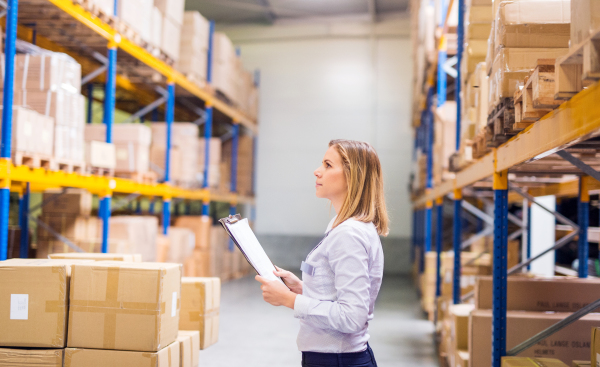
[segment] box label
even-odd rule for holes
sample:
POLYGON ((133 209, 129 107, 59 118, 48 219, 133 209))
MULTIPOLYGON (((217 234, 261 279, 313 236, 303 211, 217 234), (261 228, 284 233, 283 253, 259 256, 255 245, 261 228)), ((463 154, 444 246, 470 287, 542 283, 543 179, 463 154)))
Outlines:
POLYGON ((13 320, 28 320, 28 294, 11 294, 11 298, 10 319, 13 320))
POLYGON ((172 305, 172 309, 171 316, 174 317, 176 316, 177 312, 177 292, 173 292, 172 305))

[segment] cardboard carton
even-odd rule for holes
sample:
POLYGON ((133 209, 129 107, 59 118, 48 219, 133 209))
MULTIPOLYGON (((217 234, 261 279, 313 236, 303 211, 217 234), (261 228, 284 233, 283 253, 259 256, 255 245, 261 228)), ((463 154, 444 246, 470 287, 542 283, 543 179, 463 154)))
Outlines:
POLYGON ((594 327, 593 329, 592 327, 591 338, 591 365, 594 366, 598 366, 600 363, 600 328, 596 327, 594 327))
POLYGON ((152 10, 151 21, 151 38, 150 43, 155 47, 160 48, 162 43, 162 23, 163 15, 159 9, 155 5, 152 10))
POLYGON ((178 334, 177 340, 179 341, 180 347, 180 367, 192 367, 192 343, 191 336, 183 334, 178 334))
POLYGON ((69 280, 71 268, 75 264, 90 263, 82 260, 50 260, 28 259, 11 259, 0 263, 0 299, 4 301, 0 303, 0 331, 0 345, 16 347, 51 348, 62 348, 66 347, 69 280))
POLYGON ((94 367, 117 366, 126 366, 135 367, 139 366, 150 367, 180 367, 179 350, 179 342, 177 340, 156 352, 146 352, 113 350, 92 349, 74 348, 65 348, 65 367, 94 367))
POLYGON ((116 149, 114 144, 98 141, 89 141, 85 143, 85 161, 88 166, 101 168, 112 169, 116 169, 116 149))
MULTIPOLYGON (((160 180, 164 180, 165 174, 166 150, 165 146, 152 145, 150 148, 150 167, 152 171, 156 172, 160 180)), ((172 146, 170 152, 169 180, 172 182, 176 182, 180 180, 182 175, 182 164, 187 157, 183 157, 179 148, 175 146, 172 146)))
POLYGON ((136 262, 142 262, 141 254, 129 254, 107 253, 56 253, 48 255, 50 259, 72 259, 70 260, 78 259, 82 260, 105 261, 113 261, 136 262))
MULTIPOLYGON (((589 357, 591 353, 589 331, 600 323, 600 314, 590 314, 550 336, 543 341, 521 353, 521 357, 537 358, 551 356, 568 364, 573 360, 583 360, 589 357)), ((506 347, 509 350, 524 341, 567 317, 571 313, 553 313, 511 311, 507 312, 506 347)), ((474 366, 482 366, 489 365, 491 358, 492 342, 490 337, 492 328, 492 310, 474 310, 471 314, 469 330, 469 342, 470 364, 474 366)))
POLYGON ((537 367, 541 366, 548 367, 569 367, 561 361, 556 359, 546 358, 535 358, 513 357, 502 357, 502 367, 537 367))
POLYGON ((80 94, 68 92, 63 89, 40 91, 32 91, 26 90, 14 92, 13 106, 23 106, 31 109, 43 115, 53 118, 56 125, 70 127, 83 128, 85 121, 84 107, 85 101, 84 97, 80 94))
POLYGON ((579 44, 587 39, 593 31, 600 28, 600 3, 596 0, 571 0, 571 45, 573 46, 579 44))
POLYGON ((181 25, 183 22, 184 10, 185 4, 184 0, 156 0, 154 5, 158 8, 165 17, 169 17, 175 24, 181 25))
POLYGON ((200 339, 200 335, 198 331, 190 331, 180 330, 178 336, 186 336, 190 338, 191 344, 191 366, 196 367, 198 366, 199 362, 200 339))
MULTIPOLYGON (((542 278, 516 277, 512 276, 507 278, 507 310, 536 311, 573 312, 596 300, 600 290, 600 279, 585 279, 558 277, 542 278)), ((475 290, 475 304, 477 309, 492 309, 492 300, 493 286, 492 277, 484 276, 478 278, 475 290)))
POLYGON ((169 249, 167 257, 167 262, 182 263, 189 257, 191 257, 196 242, 194 232, 187 228, 170 227, 168 231, 169 243, 169 249))
POLYGON ((454 363, 455 361, 455 367, 469 367, 469 354, 467 350, 460 350, 456 351, 455 356, 454 363))
POLYGON ((68 341, 68 347, 155 352, 176 340, 178 330, 181 287, 181 265, 161 263, 134 263, 102 261, 83 265, 74 265, 72 271, 70 298, 68 341))
POLYGON ((568 48, 570 35, 570 0, 529 0, 512 2, 506 1, 499 4, 495 22, 495 47, 497 51, 503 47, 510 48, 568 48))
POLYGON ((75 215, 88 216, 91 214, 92 204, 92 194, 85 189, 69 188, 64 192, 60 189, 50 189, 43 192, 43 201, 48 201, 48 203, 42 207, 42 211, 44 214, 57 213, 61 213, 75 215))
MULTIPOLYGON (((165 53, 172 59, 177 63, 179 59, 180 49, 181 23, 177 23, 168 16, 163 16, 162 26, 161 49, 165 53)), ((164 13, 163 9, 160 10, 164 13)))
POLYGON ((177 65, 179 70, 184 73, 192 76, 199 81, 205 81, 207 69, 207 54, 209 34, 209 22, 198 11, 186 11, 184 15, 181 36, 180 57, 177 65))
POLYGON ((449 354, 455 355, 458 350, 468 350, 469 320, 469 315, 474 309, 474 305, 468 304, 460 304, 458 305, 452 305, 449 307, 449 311, 451 322, 451 328, 450 333, 451 341, 449 354))
POLYGON ((71 57, 63 53, 58 53, 46 51, 38 55, 30 54, 18 54, 15 58, 15 76, 14 81, 15 91, 21 91, 26 90, 31 92, 36 91, 45 92, 45 91, 61 89, 70 93, 79 93, 81 89, 81 66, 71 57))
POLYGON ((219 278, 191 278, 183 277, 181 283, 182 291, 181 314, 179 326, 179 330, 194 330, 199 332, 200 338, 200 349, 204 349, 217 342, 218 338, 219 313, 220 301, 220 288, 221 282, 219 278))
MULTIPOLYGON (((53 148, 54 126, 54 119, 27 108, 18 106, 13 106, 12 134, 12 152, 38 153, 48 157, 52 155, 53 148)), ((0 111, 2 111, 2 106, 0 106, 0 111)))
POLYGON ((573 367, 591 367, 591 362, 589 361, 573 361, 572 366, 573 367))
MULTIPOLYGON (((133 142, 145 146, 150 146, 152 139, 152 131, 148 126, 137 123, 119 123, 113 125, 113 143, 126 143, 133 142)), ((84 135, 85 141, 106 141, 106 125, 102 124, 86 124, 85 126, 84 135)))
POLYGON ((192 230, 195 236, 195 248, 202 250, 207 250, 209 247, 211 227, 212 225, 212 218, 208 216, 180 216, 175 219, 174 227, 186 228, 192 230))
POLYGON ((156 246, 156 252, 157 250, 156 258, 156 262, 167 262, 167 261, 169 254, 170 243, 169 236, 167 236, 161 233, 157 233, 156 246))
POLYGON ((16 349, 0 348, 0 366, 25 367, 35 366, 36 367, 63 367, 64 349, 16 349))
POLYGON ((112 216, 110 219, 109 235, 111 240, 120 240, 109 250, 120 253, 142 254, 142 261, 155 261, 156 257, 156 238, 158 231, 158 219, 154 216, 112 216))

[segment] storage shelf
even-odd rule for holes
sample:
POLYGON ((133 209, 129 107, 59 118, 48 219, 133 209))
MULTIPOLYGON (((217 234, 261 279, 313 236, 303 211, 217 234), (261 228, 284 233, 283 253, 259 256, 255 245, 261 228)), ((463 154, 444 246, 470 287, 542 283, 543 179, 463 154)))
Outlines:
POLYGON ((128 84, 130 92, 135 92, 139 86, 137 80, 144 81, 140 84, 151 84, 164 86, 166 81, 170 81, 182 88, 182 97, 191 96, 199 99, 210 105, 235 122, 244 126, 256 134, 257 130, 257 124, 243 112, 220 99, 216 95, 209 87, 198 85, 166 63, 133 42, 103 21, 89 12, 80 5, 74 3, 70 0, 22 0, 19 12, 19 23, 29 23, 28 19, 34 19, 37 33, 58 45, 79 55, 87 55, 89 59, 94 51, 105 54, 109 41, 125 52, 118 53, 118 64, 120 69, 125 71, 130 80, 120 71, 118 86, 125 89, 128 84), (152 79, 157 73, 163 76, 167 80, 152 83, 152 79), (84 25, 89 32, 77 32, 77 26, 84 25), (60 10, 62 14, 57 14, 56 9, 60 10))
MULTIPOLYGON (((457 173, 454 179, 443 182, 415 199, 413 203, 414 207, 423 207, 437 198, 442 197, 457 189, 463 188, 491 176, 496 172, 507 170, 519 165, 536 160, 600 134, 600 83, 596 83, 578 94, 508 141, 457 173)), ((578 193, 576 183, 549 185, 548 189, 538 188, 531 191, 534 196, 554 194, 561 195, 561 192, 578 193)))

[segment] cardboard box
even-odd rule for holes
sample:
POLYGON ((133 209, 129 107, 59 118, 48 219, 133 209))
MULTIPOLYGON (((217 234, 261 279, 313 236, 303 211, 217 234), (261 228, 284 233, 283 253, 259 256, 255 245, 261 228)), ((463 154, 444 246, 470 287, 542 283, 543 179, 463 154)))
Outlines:
POLYGON ((67 188, 63 194, 63 189, 51 189, 44 191, 42 199, 44 202, 48 201, 47 204, 42 207, 42 213, 47 214, 56 213, 87 216, 91 215, 92 203, 92 194, 87 190, 75 188, 67 188))
POLYGON ((85 124, 85 116, 84 112, 85 98, 80 94, 68 92, 63 89, 40 91, 33 91, 27 90, 19 91, 15 91, 13 98, 13 106, 21 106, 29 108, 43 115, 53 118, 56 125, 70 127, 82 128, 85 124))
POLYGON ((89 141, 85 143, 85 161, 88 166, 101 168, 112 169, 116 169, 116 149, 114 144, 98 141, 89 141))
POLYGON ((154 5, 158 8, 165 17, 169 17, 174 24, 182 25, 183 21, 185 2, 184 0, 156 0, 154 5))
POLYGON ((591 367, 591 362, 589 361, 573 361, 572 366, 573 367, 591 367))
MULTIPOLYGON (((177 122, 172 125, 172 147, 175 147, 179 152, 179 158, 171 156, 172 165, 177 167, 178 172, 176 181, 191 183, 196 180, 198 151, 198 141, 199 129, 197 124, 185 122, 177 122)), ((156 122, 152 124, 152 143, 153 149, 164 151, 166 144, 166 123, 160 122, 156 122)))
POLYGON ((65 349, 65 367, 89 367, 122 366, 175 367, 180 367, 179 350, 179 342, 175 341, 156 352, 147 352, 95 349, 69 348, 65 349))
POLYGON ((151 37, 151 30, 152 24, 151 24, 153 8, 153 0, 121 0, 116 3, 118 8, 117 16, 124 22, 130 26, 143 40, 150 41, 151 37))
MULTIPOLYGON (((560 277, 544 278, 533 278, 512 276, 507 278, 507 310, 536 311, 573 312, 596 300, 600 290, 600 279, 589 278, 585 279, 560 277)), ((478 309, 492 309, 492 277, 484 276, 478 278, 475 290, 475 304, 478 309)))
MULTIPOLYGON (((209 142, 209 166, 208 175, 209 187, 214 188, 218 187, 220 180, 220 166, 222 158, 222 141, 218 138, 211 138, 209 142)), ((198 170, 197 168, 198 176, 198 181, 204 182, 204 173, 206 162, 205 163, 206 151, 206 141, 203 137, 198 140, 198 170)))
MULTIPOLYGON (((38 153, 47 157, 51 156, 53 151, 54 121, 52 117, 46 116, 27 108, 16 106, 13 109, 12 132, 12 152, 38 153)), ((0 111, 2 111, 2 106, 0 106, 0 111)))
POLYGON ((170 227, 168 231, 169 243, 169 249, 167 257, 167 262, 179 263, 183 264, 187 258, 192 256, 196 241, 194 232, 187 228, 170 227))
MULTIPOLYGON (((179 60, 180 48, 181 24, 173 21, 167 16, 163 16, 162 29, 161 49, 172 59, 176 62, 179 60)), ((164 13, 163 9, 160 10, 164 13)), ((160 4, 161 0, 159 0, 160 4)))
POLYGON ((469 318, 470 314, 474 309, 474 305, 468 304, 459 304, 449 306, 450 323, 451 350, 449 350, 449 354, 455 355, 458 350, 468 350, 469 345, 468 341, 469 329, 469 318))
POLYGON ((87 263, 82 260, 49 260, 27 259, 11 259, 0 263, 0 299, 4 300, 0 305, 0 345, 16 347, 51 348, 61 348, 66 347, 69 280, 72 265, 87 263))
POLYGON ((0 366, 27 367, 33 366, 38 367, 63 367, 64 349, 16 349, 0 348, 0 366))
MULTIPOLYGON (((568 364, 573 360, 583 360, 591 355, 589 333, 591 329, 600 324, 600 314, 590 314, 562 329, 536 345, 522 352, 519 356, 533 358, 552 356, 568 364)), ((566 318, 571 313, 552 313, 509 311, 507 315, 506 349, 509 350, 532 336, 566 318)), ((469 342, 470 364, 474 366, 483 366, 488 365, 491 358, 492 343, 490 335, 492 328, 492 310, 475 310, 471 312, 469 342)))
POLYGON ((469 354, 467 350, 457 350, 455 354, 455 360, 454 358, 455 365, 453 366, 458 367, 469 367, 469 354))
POLYGON ((180 346, 180 367, 192 367, 192 345, 191 336, 178 334, 177 340, 180 346))
POLYGON ((198 366, 199 362, 200 339, 200 335, 198 331, 188 331, 180 330, 178 336, 181 337, 186 337, 190 339, 191 345, 191 366, 196 367, 198 366))
POLYGON ((212 218, 208 216, 180 216, 175 219, 174 227, 186 228, 192 230, 194 234, 195 238, 195 248, 202 250, 208 250, 210 245, 210 235, 212 223, 212 218))
POLYGON ((58 253, 49 255, 49 259, 72 259, 70 260, 78 259, 82 260, 105 261, 113 261, 136 262, 142 262, 141 254, 129 254, 107 253, 58 253))
POLYGON ((129 173, 144 172, 148 172, 150 168, 150 147, 148 146, 132 142, 115 142, 115 155, 116 159, 115 172, 129 173))
POLYGON ((568 365, 559 360, 555 359, 545 358, 535 358, 513 357, 502 357, 502 367, 537 367, 541 366, 548 367, 568 367, 568 365))
POLYGON ((570 0, 529 0, 512 2, 506 1, 499 4, 496 20, 494 40, 496 52, 503 47, 510 48, 568 48, 570 36, 570 0))
MULTIPOLYGON (((39 216, 39 220, 45 224, 53 231, 72 241, 80 241, 87 240, 91 238, 99 238, 100 234, 99 228, 101 225, 101 219, 97 217, 88 217, 69 214, 53 213, 45 213, 39 216), (90 222, 97 224, 98 228, 95 228, 90 222)), ((38 241, 53 240, 59 240, 52 232, 47 230, 42 226, 38 226, 37 231, 38 236, 37 237, 38 241)))
MULTIPOLYGON (((150 167, 152 171, 156 172, 160 180, 164 180, 165 174, 166 148, 165 146, 152 145, 150 148, 150 167)), ((172 145, 170 153, 169 182, 176 182, 180 180, 182 175, 182 164, 185 159, 182 155, 180 149, 172 145)))
MULTIPOLYGON (((113 136, 113 143, 128 143, 130 142, 137 143, 144 146, 150 146, 152 139, 152 131, 148 126, 138 123, 120 123, 116 124, 113 124, 112 130, 113 136)), ((102 124, 85 124, 84 137, 86 141, 106 141, 106 125, 102 124)))
POLYGON ((494 109, 503 98, 512 98, 519 85, 522 85, 525 77, 529 75, 531 69, 535 68, 538 59, 555 59, 567 53, 568 49, 564 48, 502 48, 496 55, 490 76, 489 83, 489 109, 494 109))
POLYGON ((183 18, 183 23, 181 35, 180 57, 177 66, 180 71, 186 74, 192 74, 192 76, 200 81, 206 81, 207 63, 207 54, 209 34, 209 21, 202 16, 198 11, 186 11, 183 18))
POLYGON ((204 349, 217 342, 218 338, 219 314, 220 302, 221 282, 219 278, 191 278, 183 277, 181 283, 181 315, 179 325, 179 330, 191 330, 198 331, 200 336, 200 349, 204 349))
POLYGON ((133 263, 103 261, 82 265, 73 265, 70 294, 68 346, 78 348, 89 348, 153 352, 158 351, 176 340, 178 331, 181 288, 181 265, 161 263, 133 263))
POLYGON ((600 28, 600 3, 596 0, 571 0, 571 45, 573 46, 579 44, 584 41, 590 36, 591 32, 600 28))
POLYGON ((596 327, 592 327, 591 338, 591 364, 592 366, 596 366, 600 365, 600 328, 596 327))
POLYGON ((63 53, 57 53, 44 50, 44 52, 38 55, 30 54, 17 54, 15 58, 15 76, 14 83, 15 91, 22 91, 26 90, 30 92, 39 91, 39 92, 52 91, 60 89, 70 93, 79 94, 81 89, 81 65, 69 56, 63 53))
POLYGON ((163 15, 159 9, 155 5, 152 10, 151 21, 151 38, 150 43, 155 47, 161 48, 162 43, 162 23, 163 15))
POLYGON ((109 238, 112 240, 122 240, 110 248, 110 252, 137 254, 141 254, 143 261, 156 261, 156 241, 158 230, 158 219, 154 216, 130 216, 112 216, 110 219, 109 238))
POLYGON ((484 62, 487 52, 487 41, 483 40, 473 39, 474 40, 469 40, 467 44, 465 44, 465 51, 463 59, 462 69, 464 77, 466 77, 470 74, 474 72, 476 67, 479 62, 484 62))

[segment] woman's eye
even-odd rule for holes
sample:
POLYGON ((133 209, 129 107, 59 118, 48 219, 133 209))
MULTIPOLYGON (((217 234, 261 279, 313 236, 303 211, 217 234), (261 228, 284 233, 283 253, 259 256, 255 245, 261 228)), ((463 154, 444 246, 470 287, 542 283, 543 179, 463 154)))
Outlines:
POLYGON ((326 166, 326 167, 330 168, 331 166, 331 165, 327 163, 326 166))

